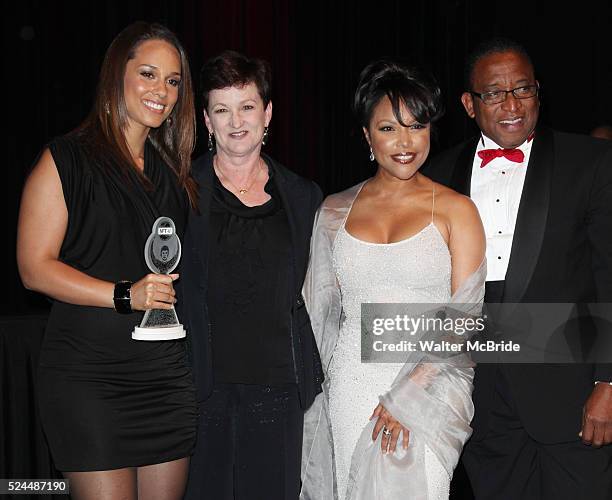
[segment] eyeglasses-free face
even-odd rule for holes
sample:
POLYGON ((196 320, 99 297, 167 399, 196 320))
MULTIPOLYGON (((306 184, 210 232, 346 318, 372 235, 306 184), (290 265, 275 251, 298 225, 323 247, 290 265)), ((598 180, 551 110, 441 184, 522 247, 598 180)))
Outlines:
POLYGON ((395 117, 390 99, 384 95, 374 107, 369 126, 363 130, 378 165, 377 177, 407 180, 412 178, 423 164, 429 154, 431 125, 427 123, 423 124, 418 122, 407 108, 404 103, 400 103, 400 116, 404 125, 395 117))
POLYGON ((462 94, 461 101, 468 115, 475 120, 482 133, 503 148, 514 148, 524 143, 536 126, 539 114, 538 83, 535 78, 533 68, 527 57, 514 51, 507 51, 488 54, 479 59, 473 67, 471 78, 471 87, 475 92, 466 91, 462 94))

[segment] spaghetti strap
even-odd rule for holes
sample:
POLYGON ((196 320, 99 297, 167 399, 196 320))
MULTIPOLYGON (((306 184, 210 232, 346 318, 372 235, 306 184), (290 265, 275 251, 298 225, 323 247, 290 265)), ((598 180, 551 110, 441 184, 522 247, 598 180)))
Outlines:
POLYGON ((431 222, 433 225, 434 221, 434 217, 435 199, 435 184, 432 180, 432 207, 431 222))

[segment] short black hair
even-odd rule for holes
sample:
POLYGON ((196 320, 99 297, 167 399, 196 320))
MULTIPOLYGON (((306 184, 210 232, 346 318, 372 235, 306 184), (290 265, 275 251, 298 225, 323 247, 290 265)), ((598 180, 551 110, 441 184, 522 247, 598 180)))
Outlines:
POLYGON ((265 61, 260 59, 250 58, 236 51, 226 50, 206 61, 200 71, 200 90, 204 109, 207 109, 209 93, 212 90, 236 86, 240 87, 254 82, 265 108, 271 100, 272 71, 269 64, 265 61))
POLYGON ((400 60, 388 58, 384 58, 372 62, 365 67, 361 73, 358 85, 355 93, 353 107, 356 116, 362 126, 368 128, 373 113, 376 106, 383 97, 387 96, 391 102, 394 115, 400 124, 407 126, 401 119, 400 106, 402 102, 417 121, 423 124, 436 122, 443 114, 443 108, 440 89, 433 76, 400 60))
POLYGON ((506 52, 514 52, 519 54, 526 58, 532 68, 533 68, 532 60, 524 46, 514 40, 503 37, 494 37, 481 42, 468 54, 465 65, 464 80, 464 89, 472 91, 472 79, 474 67, 479 60, 489 55, 506 52))

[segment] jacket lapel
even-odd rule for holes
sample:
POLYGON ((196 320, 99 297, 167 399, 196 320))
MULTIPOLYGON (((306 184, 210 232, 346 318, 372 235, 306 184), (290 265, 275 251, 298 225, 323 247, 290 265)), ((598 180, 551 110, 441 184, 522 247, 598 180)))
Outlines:
POLYGON ((545 231, 549 206, 552 174, 554 162, 554 139, 551 131, 547 129, 539 129, 536 134, 529 161, 518 212, 512 244, 510 259, 506 275, 503 301, 508 303, 519 302, 523 296, 531 279, 540 254, 545 231))
POLYGON ((472 169, 475 149, 480 136, 479 136, 467 141, 466 142, 460 151, 455 164, 449 185, 454 190, 467 196, 470 196, 472 169))
POLYGON ((298 276, 298 270, 301 266, 301 259, 298 250, 300 248, 299 231, 296 215, 296 211, 301 207, 307 206, 303 197, 305 193, 301 190, 292 189, 292 185, 291 181, 269 156, 261 154, 262 156, 273 171, 275 184, 278 191, 281 202, 285 210, 290 231, 292 252, 293 256, 293 284, 302 283, 298 276))
POLYGON ((208 153, 201 158, 201 163, 198 167, 195 177, 199 185, 198 197, 198 209, 197 213, 191 212, 189 225, 193 238, 191 250, 199 262, 201 267, 200 280, 199 278, 200 286, 206 289, 208 281, 208 266, 210 211, 210 207, 212 196, 213 176, 212 157, 212 153, 208 153))

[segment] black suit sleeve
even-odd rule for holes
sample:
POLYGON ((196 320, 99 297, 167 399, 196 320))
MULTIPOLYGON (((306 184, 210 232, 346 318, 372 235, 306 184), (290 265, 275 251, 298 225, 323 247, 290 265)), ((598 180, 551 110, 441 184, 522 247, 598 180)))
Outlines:
MULTIPOLYGON (((591 247, 592 270, 597 292, 597 300, 605 308, 604 315, 612 317, 609 310, 612 305, 612 147, 608 147, 598 158, 591 192, 589 200, 589 210, 587 217, 588 234, 591 247)), ((612 363, 601 363, 595 365, 595 380, 612 381, 612 363)), ((612 342, 609 338, 612 334, 612 323, 605 321, 607 325, 598 333, 606 337, 602 345, 609 350, 612 342)), ((602 358, 607 361, 612 359, 612 352, 601 353, 602 358)))
POLYGON ((443 152, 432 158, 428 158, 426 162, 421 169, 421 173, 433 180, 446 186, 449 186, 451 175, 455 166, 456 158, 455 150, 453 150, 443 152))
POLYGON ((318 185, 314 182, 312 183, 313 187, 313 193, 312 197, 313 203, 313 212, 316 212, 323 200, 323 195, 322 191, 318 185))

